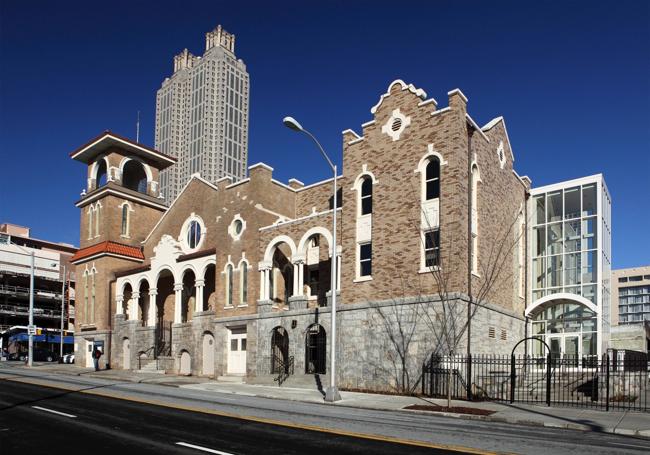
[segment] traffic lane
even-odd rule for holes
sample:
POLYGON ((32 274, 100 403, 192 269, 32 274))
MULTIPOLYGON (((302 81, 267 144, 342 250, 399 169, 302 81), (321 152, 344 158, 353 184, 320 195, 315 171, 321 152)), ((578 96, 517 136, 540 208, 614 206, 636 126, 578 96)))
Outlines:
MULTIPOLYGON (((646 439, 600 433, 530 426, 515 425, 503 423, 476 421, 413 413, 378 411, 298 402, 228 394, 207 393, 148 384, 114 383, 103 382, 103 386, 112 393, 118 391, 123 395, 125 391, 133 398, 153 401, 181 407, 198 407, 214 411, 283 421, 360 433, 386 435, 398 438, 428 441, 438 445, 451 445, 472 447, 501 452, 538 453, 539 447, 545 447, 546 453, 564 453, 568 451, 590 455, 609 454, 622 448, 629 450, 650 450, 650 442, 646 439)), ((79 387, 103 388, 98 382, 62 376, 61 381, 68 386, 74 383, 79 387)))
POLYGON ((64 450, 71 446, 85 452, 88 448, 105 450, 138 449, 146 453, 196 453, 201 450, 178 445, 179 442, 234 454, 255 453, 262 447, 267 454, 312 453, 316 454, 347 453, 397 454, 406 453, 453 453, 448 451, 399 444, 274 425, 144 404, 116 399, 73 393, 46 397, 40 405, 37 400, 44 397, 43 387, 26 384, 4 381, 3 391, 7 390, 12 396, 23 396, 23 403, 0 411, 0 436, 4 446, 17 450, 33 450, 37 447, 33 435, 39 435, 38 440, 48 441, 47 448, 64 450), (75 416, 71 418, 33 408, 34 405, 75 416))

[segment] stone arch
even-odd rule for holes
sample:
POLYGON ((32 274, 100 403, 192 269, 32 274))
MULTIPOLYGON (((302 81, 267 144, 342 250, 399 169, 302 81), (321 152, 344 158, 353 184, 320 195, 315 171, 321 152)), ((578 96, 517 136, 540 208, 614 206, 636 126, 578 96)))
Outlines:
POLYGON ((138 282, 138 286, 137 288, 139 293, 138 304, 138 316, 141 323, 143 327, 147 326, 148 320, 147 320, 149 312, 149 305, 151 304, 149 296, 150 285, 146 277, 142 277, 138 282))
POLYGON ((123 164, 123 168, 121 168, 122 186, 129 189, 145 194, 147 193, 148 182, 150 182, 145 166, 141 161, 130 159, 123 164))
POLYGON ((214 335, 209 331, 204 331, 202 338, 202 367, 201 374, 205 376, 213 376, 215 373, 215 356, 216 348, 214 335))
POLYGON ((126 165, 129 161, 136 161, 141 164, 146 176, 148 182, 153 181, 153 175, 150 166, 136 157, 130 156, 129 157, 125 157, 120 161, 119 168, 120 177, 123 183, 124 169, 126 165))
POLYGON ((179 374, 182 375, 190 376, 192 371, 192 361, 190 353, 184 349, 180 351, 179 360, 179 374))
POLYGON ((293 240, 289 237, 285 235, 279 235, 270 241, 265 251, 264 256, 264 262, 272 262, 272 256, 276 247, 283 243, 289 245, 291 257, 296 254, 296 246, 293 240))
POLYGON ((161 326, 170 324, 174 319, 175 293, 174 286, 177 281, 172 270, 168 267, 163 267, 156 272, 156 287, 157 291, 156 302, 156 325, 161 326))
POLYGON ((99 157, 92 165, 90 172, 90 177, 94 182, 94 187, 90 189, 96 189, 104 185, 111 180, 109 173, 110 168, 110 164, 106 156, 99 157), (100 180, 102 176, 106 179, 100 186, 100 180))
POLYGON ((132 283, 128 280, 123 283, 121 295, 122 295, 123 303, 122 307, 124 316, 127 321, 130 317, 132 307, 131 306, 135 304, 132 300, 133 294, 133 287, 132 283))
POLYGON ((299 255, 306 255, 307 243, 314 235, 318 234, 323 236, 327 240, 329 253, 330 257, 332 254, 332 245, 333 241, 331 232, 326 228, 321 226, 317 226, 309 229, 302 237, 299 243, 297 251, 299 255))

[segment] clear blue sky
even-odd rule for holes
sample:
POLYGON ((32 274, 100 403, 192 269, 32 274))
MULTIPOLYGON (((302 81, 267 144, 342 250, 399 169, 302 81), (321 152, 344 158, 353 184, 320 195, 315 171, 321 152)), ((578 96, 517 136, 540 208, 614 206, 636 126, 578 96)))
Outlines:
POLYGON ((106 129, 135 138, 136 111, 141 110, 141 142, 153 145, 155 93, 164 77, 171 74, 173 56, 186 47, 199 55, 204 49, 204 34, 220 23, 237 37, 236 52, 246 63, 251 77, 250 164, 263 160, 275 168, 275 178, 285 181, 293 176, 307 183, 329 177, 328 171, 307 140, 282 127, 281 117, 291 114, 312 130, 340 163, 342 129, 360 130, 360 124, 371 119, 370 109, 392 80, 399 78, 422 88, 444 107, 448 90, 458 87, 469 97, 469 111, 480 125, 499 115, 505 116, 516 159, 516 171, 531 178, 535 186, 603 172, 613 197, 613 261, 616 268, 650 264, 650 15, 647 1, 586 2, 452 1, 245 2, 221 1, 130 2, 18 1, 0 0, 0 220, 31 226, 35 237, 78 244, 79 212, 73 205, 85 183, 85 166, 68 159, 68 152, 106 129))

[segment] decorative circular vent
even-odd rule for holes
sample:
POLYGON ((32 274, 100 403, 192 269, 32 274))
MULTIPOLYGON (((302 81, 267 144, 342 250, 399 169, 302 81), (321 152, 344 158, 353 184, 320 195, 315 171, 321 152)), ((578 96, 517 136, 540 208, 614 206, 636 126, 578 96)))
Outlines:
POLYGON ((402 124, 402 120, 399 118, 395 118, 391 126, 392 131, 396 132, 401 128, 402 124))

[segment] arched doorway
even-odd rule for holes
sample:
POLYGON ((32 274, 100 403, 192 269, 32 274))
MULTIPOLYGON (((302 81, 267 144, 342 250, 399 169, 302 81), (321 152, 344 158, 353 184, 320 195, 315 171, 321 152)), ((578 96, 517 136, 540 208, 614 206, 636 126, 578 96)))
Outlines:
POLYGON ((175 298, 174 285, 175 280, 170 270, 165 269, 160 272, 156 281, 156 287, 158 291, 156 298, 156 318, 155 341, 155 347, 156 355, 163 356, 171 356, 171 334, 174 315, 175 298))
MULTIPOLYGON (((550 348, 552 361, 570 367, 588 367, 596 363, 599 355, 598 324, 598 318, 595 306, 582 297, 563 293, 553 295, 540 299, 528 310, 526 315, 531 318, 532 336, 545 341, 550 348)), ((542 343, 530 343, 532 354, 536 357, 543 357, 545 353, 542 343)))
POLYGON ((147 317, 148 319, 150 301, 149 294, 149 286, 148 281, 143 279, 140 283, 139 290, 138 309, 139 307, 139 318, 143 327, 147 326, 147 317))
POLYGON ((182 375, 191 375, 191 357, 188 351, 184 350, 181 353, 180 359, 180 363, 179 374, 182 375))
POLYGON ((131 369, 131 365, 130 360, 131 360, 130 345, 130 341, 128 338, 124 338, 123 341, 122 345, 123 365, 123 369, 131 369))
POLYGON ((305 338, 305 374, 324 374, 326 371, 326 333, 323 327, 318 324, 312 324, 307 330, 305 338))
POLYGON ((132 299, 133 295, 133 291, 132 287, 130 283, 126 283, 123 288, 122 294, 123 298, 123 303, 122 307, 125 320, 129 320, 133 305, 137 305, 137 302, 134 303, 132 299))
POLYGON ((289 337, 288 333, 283 327, 279 326, 272 330, 271 348, 271 374, 288 373, 289 367, 288 361, 289 359, 289 337))
POLYGON ((183 288, 181 300, 181 322, 184 323, 191 320, 195 307, 196 290, 195 283, 195 273, 190 269, 186 269, 183 275, 183 288))
POLYGON ((216 268, 214 264, 210 264, 205 268, 204 279, 204 286, 202 307, 202 311, 214 310, 215 306, 214 304, 216 297, 215 291, 216 289, 216 268))
POLYGON ((206 332, 203 336, 202 347, 202 356, 203 360, 202 369, 202 375, 207 376, 214 376, 215 347, 214 336, 210 333, 206 332))

